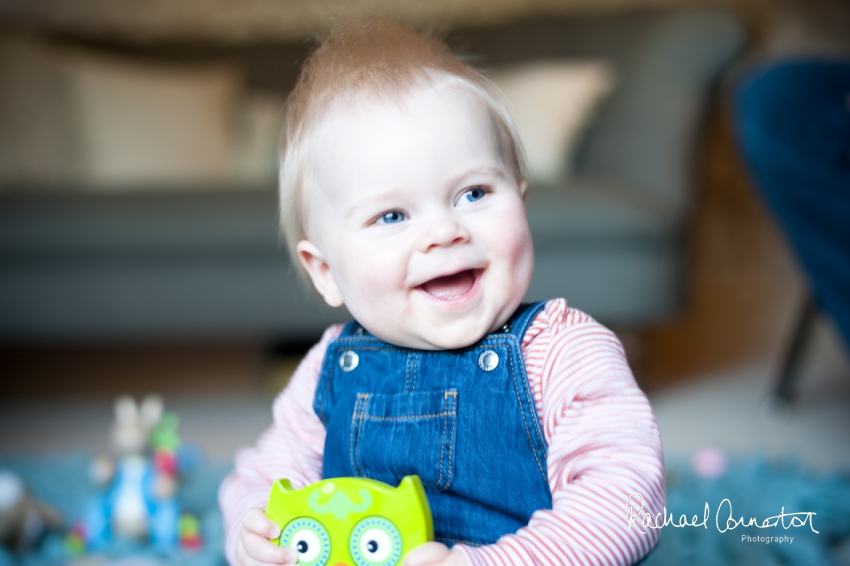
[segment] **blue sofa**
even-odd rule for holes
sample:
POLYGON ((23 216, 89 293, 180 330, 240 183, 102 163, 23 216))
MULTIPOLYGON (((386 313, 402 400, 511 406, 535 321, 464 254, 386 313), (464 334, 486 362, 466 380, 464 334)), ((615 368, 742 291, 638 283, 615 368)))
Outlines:
MULTIPOLYGON (((695 186, 693 165, 701 126, 714 85, 743 47, 744 27, 733 14, 712 10, 689 10, 587 18, 551 18, 521 21, 508 25, 451 32, 448 42, 490 66, 543 58, 605 58, 616 67, 618 86, 583 139, 573 176, 551 186, 530 188, 528 214, 536 251, 536 268, 528 299, 566 296, 571 304, 610 324, 642 324, 668 316, 683 306, 684 236, 695 186)), ((259 192, 194 189, 167 193, 101 194, 68 191, 31 191, 14 186, 0 189, 0 341, 235 337, 279 341, 310 342, 331 322, 344 320, 348 313, 323 306, 299 281, 278 238, 275 187, 259 192)))

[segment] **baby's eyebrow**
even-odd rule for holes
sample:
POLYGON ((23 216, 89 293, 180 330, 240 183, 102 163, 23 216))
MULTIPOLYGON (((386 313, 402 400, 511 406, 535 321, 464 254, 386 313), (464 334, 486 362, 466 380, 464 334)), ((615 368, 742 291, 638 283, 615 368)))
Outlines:
POLYGON ((360 209, 373 207, 382 202, 390 200, 390 193, 393 191, 388 191, 388 192, 375 197, 357 201, 345 210, 343 214, 343 219, 347 220, 350 219, 357 214, 360 209))
POLYGON ((485 165, 467 170, 457 175, 450 180, 451 184, 459 184, 467 179, 478 176, 489 176, 494 177, 498 180, 506 180, 507 176, 503 168, 495 166, 485 165))

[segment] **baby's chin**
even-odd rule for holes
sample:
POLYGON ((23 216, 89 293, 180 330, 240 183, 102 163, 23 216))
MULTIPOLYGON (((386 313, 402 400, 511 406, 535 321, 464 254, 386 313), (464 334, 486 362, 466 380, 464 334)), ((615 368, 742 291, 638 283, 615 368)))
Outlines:
POLYGON ((384 341, 394 345, 406 348, 429 351, 452 350, 466 347, 476 343, 487 334, 486 333, 469 340, 468 335, 464 337, 455 337, 435 334, 431 335, 427 334, 403 335, 395 334, 388 336, 382 336, 375 334, 384 341))
POLYGON ((456 321, 451 323, 437 324, 421 324, 414 327, 400 328, 395 328, 385 332, 370 332, 388 343, 407 348, 432 351, 443 350, 452 350, 471 346, 504 324, 497 321, 484 322, 480 321, 456 321))

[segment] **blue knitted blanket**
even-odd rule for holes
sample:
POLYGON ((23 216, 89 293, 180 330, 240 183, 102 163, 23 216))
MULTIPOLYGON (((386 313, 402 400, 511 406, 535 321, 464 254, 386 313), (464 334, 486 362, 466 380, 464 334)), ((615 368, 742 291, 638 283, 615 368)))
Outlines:
MULTIPOLYGON (((694 472, 686 460, 670 460, 667 465, 667 516, 653 518, 653 526, 662 525, 660 543, 640 566, 692 565, 703 566, 740 564, 765 565, 803 565, 836 566, 850 564, 850 473, 816 473, 793 461, 773 461, 759 456, 731 461, 724 474, 714 479, 707 479, 694 472)), ((18 564, 29 566, 68 564, 115 566, 224 566, 222 517, 217 504, 217 488, 232 464, 207 462, 198 466, 181 480, 179 496, 182 508, 200 518, 203 545, 197 550, 174 549, 165 550, 127 541, 116 541, 95 556, 75 555, 68 551, 63 532, 49 533, 34 550, 19 555, 0 547, 0 566, 18 564)), ((33 494, 59 511, 69 524, 79 517, 93 489, 88 474, 90 455, 81 453, 49 456, 0 455, 0 466, 19 473, 33 494)), ((624 501, 624 528, 646 528, 635 504, 630 525, 624 501)))

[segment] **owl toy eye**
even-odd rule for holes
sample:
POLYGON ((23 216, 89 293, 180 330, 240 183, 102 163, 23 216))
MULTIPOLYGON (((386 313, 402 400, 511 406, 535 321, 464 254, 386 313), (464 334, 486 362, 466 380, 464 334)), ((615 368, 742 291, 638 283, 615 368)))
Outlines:
POLYGON ((324 566, 327 562, 330 555, 331 547, 330 538, 324 526, 316 520, 308 518, 299 518, 288 523, 281 533, 280 546, 287 546, 296 550, 298 554, 298 564, 306 566, 324 566))
POLYGON ((401 556, 402 545, 400 533, 393 523, 381 517, 369 517, 360 521, 353 529, 349 542, 349 550, 352 558, 357 566, 392 566, 399 563, 401 556))

